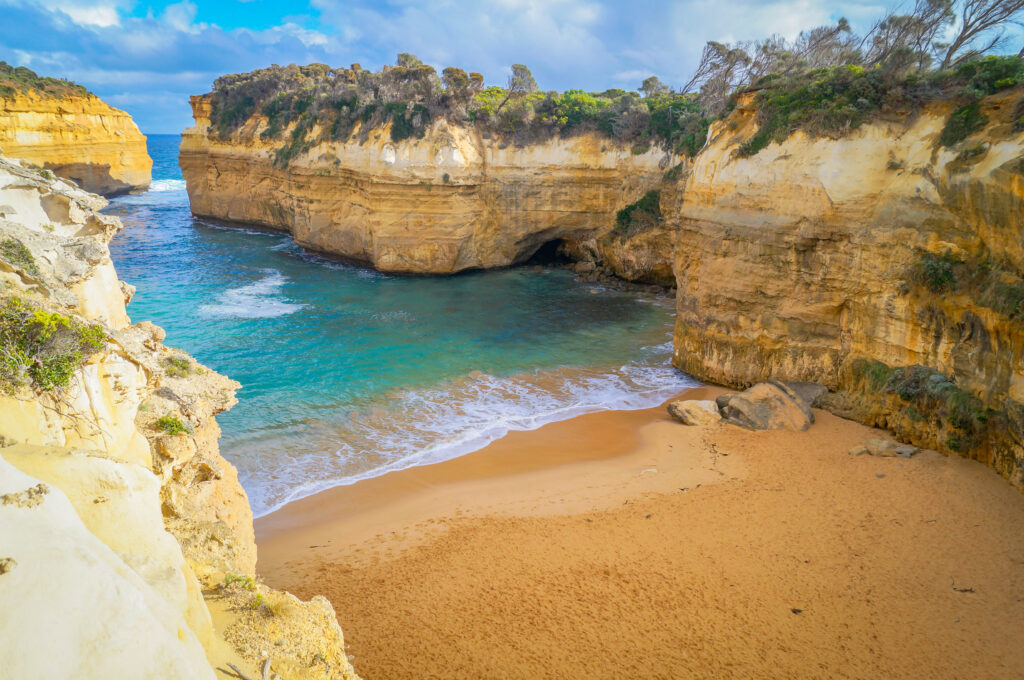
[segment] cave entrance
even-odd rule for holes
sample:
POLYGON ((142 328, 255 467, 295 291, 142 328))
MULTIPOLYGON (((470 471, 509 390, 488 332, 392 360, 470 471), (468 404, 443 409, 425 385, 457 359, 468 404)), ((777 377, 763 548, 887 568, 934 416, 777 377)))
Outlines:
POLYGON ((525 265, 537 265, 546 266, 563 265, 571 263, 573 260, 565 254, 563 249, 564 239, 554 239, 543 243, 522 263, 525 265))

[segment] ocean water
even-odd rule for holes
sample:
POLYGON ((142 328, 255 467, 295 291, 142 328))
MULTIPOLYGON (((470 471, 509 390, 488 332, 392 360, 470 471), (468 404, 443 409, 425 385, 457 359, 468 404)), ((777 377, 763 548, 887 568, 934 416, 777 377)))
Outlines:
POLYGON ((133 321, 150 320, 167 329, 167 344, 185 349, 206 365, 242 383, 237 407, 219 416, 222 453, 237 466, 257 517, 314 492, 407 467, 444 460, 473 451, 513 430, 532 429, 549 422, 603 409, 633 409, 653 406, 694 382, 670 366, 673 305, 663 298, 580 283, 562 269, 523 268, 436 278, 393 277, 326 259, 297 248, 287 236, 208 225, 192 217, 177 161, 178 135, 149 136, 155 179, 148 193, 114 199, 107 211, 121 218, 125 227, 110 246, 120 277, 138 287, 129 309, 133 321))

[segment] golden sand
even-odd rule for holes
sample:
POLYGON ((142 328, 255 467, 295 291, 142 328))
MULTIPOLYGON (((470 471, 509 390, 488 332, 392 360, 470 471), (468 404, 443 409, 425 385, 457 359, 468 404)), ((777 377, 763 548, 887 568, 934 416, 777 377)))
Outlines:
MULTIPOLYGON (((691 429, 673 422, 660 410, 598 413, 507 436, 475 454, 334 489, 292 504, 257 522, 261 573, 268 583, 306 597, 323 592, 337 609, 355 667, 365 680, 412 678, 1016 678, 1024 676, 1024 496, 980 463, 924 452, 910 460, 847 455, 852 446, 885 434, 822 412, 808 432, 750 432, 726 424, 691 429)), ((687 396, 715 394, 703 388, 687 396)))

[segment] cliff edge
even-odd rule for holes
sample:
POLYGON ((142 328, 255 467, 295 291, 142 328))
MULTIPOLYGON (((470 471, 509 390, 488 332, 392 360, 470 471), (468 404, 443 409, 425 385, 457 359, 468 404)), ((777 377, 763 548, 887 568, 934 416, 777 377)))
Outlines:
POLYGON ((282 678, 354 678, 331 605, 320 596, 307 603, 259 584, 254 575, 256 557, 251 511, 233 466, 218 454, 215 415, 233 406, 236 383, 203 367, 186 354, 163 345, 164 331, 146 321, 132 326, 124 308, 134 289, 118 280, 106 247, 121 223, 98 212, 107 202, 60 179, 44 178, 19 162, 0 158, 0 529, 0 653, 7 677, 71 677, 216 678, 214 669, 232 664, 255 677, 266 667, 282 678))

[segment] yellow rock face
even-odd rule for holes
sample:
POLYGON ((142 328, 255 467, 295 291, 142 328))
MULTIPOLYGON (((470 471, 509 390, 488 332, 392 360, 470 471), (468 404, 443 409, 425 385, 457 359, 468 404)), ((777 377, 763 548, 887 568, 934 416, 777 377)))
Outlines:
POLYGON ((501 267, 524 261, 549 241, 583 239, 609 230, 614 225, 615 212, 656 186, 677 159, 658 150, 636 155, 592 134, 519 147, 481 137, 471 129, 438 121, 423 138, 392 142, 388 130, 369 130, 364 142, 358 129, 348 143, 323 143, 292 160, 287 169, 273 165, 275 145, 259 139, 266 121, 256 116, 227 142, 218 141, 210 131, 208 99, 192 97, 196 125, 184 132, 180 160, 194 214, 221 220, 259 225, 289 232, 301 246, 347 258, 387 272, 445 274, 467 269, 501 267))
POLYGON ((147 153, 145 138, 127 113, 108 105, 95 96, 55 98, 21 93, 0 99, 0 153, 9 157, 20 158, 37 167, 47 169, 57 175, 74 181, 85 190, 108 196, 145 189, 150 184, 152 162, 147 153))
MULTIPOLYGON (((869 124, 839 139, 810 138, 799 132, 747 159, 736 156, 738 145, 756 131, 753 109, 741 106, 727 122, 714 124, 708 145, 694 161, 681 201, 670 212, 667 228, 674 232, 678 292, 674 363, 699 378, 741 387, 770 378, 819 382, 834 390, 852 390, 858 383, 851 366, 858 359, 878 360, 892 367, 923 365, 954 378, 955 385, 979 397, 983 403, 1007 414, 1006 432, 1013 432, 1015 414, 1024 398, 1024 326, 1007 310, 992 304, 991 289, 972 294, 950 290, 934 292, 914 281, 911 269, 928 253, 968 262, 969 276, 996 278, 988 269, 1003 269, 1006 287, 1021 282, 1024 260, 1024 134, 1012 126, 1011 110, 1022 95, 1019 89, 985 101, 988 126, 953 148, 940 148, 937 141, 950 109, 935 106, 906 124, 869 124)), ((943 434, 946 424, 896 413, 882 384, 853 413, 927 446, 956 451, 959 445, 943 434)), ((1018 485, 1024 484, 1024 450, 1009 436, 1006 445, 978 442, 969 453, 990 463, 1018 485)))

